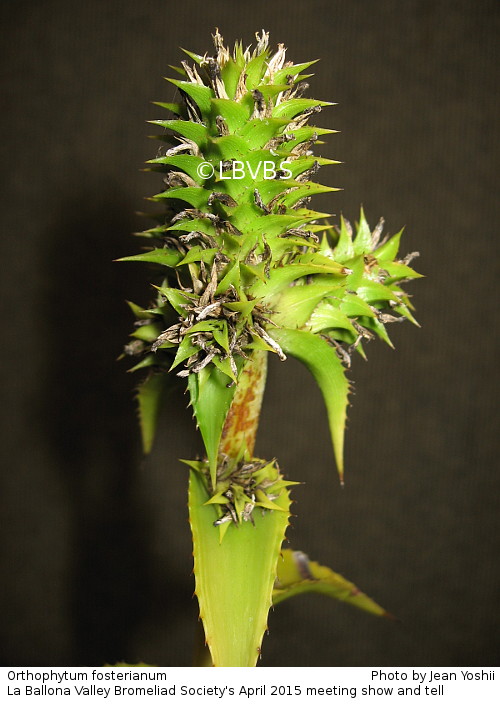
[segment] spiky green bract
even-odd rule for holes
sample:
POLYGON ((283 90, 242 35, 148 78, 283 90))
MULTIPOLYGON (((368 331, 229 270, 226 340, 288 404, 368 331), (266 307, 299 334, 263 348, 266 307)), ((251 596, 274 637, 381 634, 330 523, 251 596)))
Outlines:
POLYGON ((229 387, 222 372, 215 367, 205 367, 196 375, 190 375, 188 379, 188 388, 190 392, 192 406, 204 443, 213 486, 216 477, 219 446, 224 422, 226 418, 236 389, 235 385, 229 387))
POLYGON ((376 335, 390 344, 384 324, 412 317, 410 302, 398 284, 417 275, 406 261, 396 259, 400 233, 379 247, 381 224, 371 231, 362 212, 355 234, 344 219, 338 232, 319 222, 325 215, 307 207, 311 195, 333 190, 310 180, 322 164, 335 163, 312 154, 319 136, 330 131, 308 124, 326 102, 301 97, 306 88, 303 72, 312 64, 285 63, 285 47, 279 44, 276 53, 269 52, 267 32, 259 35, 253 52, 237 43, 232 54, 224 45, 222 38, 216 31, 214 57, 186 53, 194 63, 182 62, 182 79, 171 79, 182 102, 162 104, 174 117, 152 122, 165 129, 160 138, 169 144, 150 164, 150 168, 164 173, 165 190, 150 199, 164 207, 156 217, 159 225, 142 233, 151 245, 149 251, 123 259, 147 262, 161 270, 156 298, 148 310, 133 308, 138 320, 134 343, 126 351, 143 359, 135 368, 150 366, 188 378, 191 399, 214 475, 217 462, 217 448, 234 385, 238 384, 243 359, 256 349, 268 350, 285 360, 287 352, 298 357, 313 372, 326 400, 338 469, 342 473, 342 444, 348 388, 340 366, 348 367, 353 350, 365 355, 361 343, 376 335), (217 412, 208 420, 206 411, 213 407, 217 412))
POLYGON ((137 391, 139 420, 143 445, 143 450, 145 454, 149 453, 151 450, 165 392, 167 385, 167 378, 165 374, 152 372, 142 381, 137 391))
MULTIPOLYGON (((244 498, 224 497, 232 506, 232 512, 239 511, 237 522, 230 521, 225 524, 228 529, 222 542, 218 532, 213 530, 213 524, 221 519, 220 504, 211 499, 208 489, 208 477, 201 467, 190 471, 189 498, 190 520, 193 538, 194 569, 196 582, 196 591, 208 645, 214 666, 255 666, 260 652, 260 647, 267 624, 280 549, 289 520, 290 498, 285 486, 271 502, 275 511, 264 509, 265 501, 260 502, 260 507, 251 513, 252 520, 244 521, 245 508, 241 509, 244 498)), ((230 487, 241 486, 232 481, 230 487)))
POLYGON ((296 595, 311 592, 316 592, 346 603, 377 616, 393 618, 391 614, 358 589, 354 584, 329 568, 309 559, 305 553, 288 549, 282 549, 278 562, 277 575, 273 591, 273 604, 276 605, 285 600, 296 595))
POLYGON ((231 523, 238 525, 249 520, 254 525, 255 509, 282 511, 282 507, 276 501, 288 487, 299 483, 284 480, 281 474, 276 460, 269 461, 249 457, 247 453, 241 453, 241 457, 233 458, 224 455, 217 468, 215 483, 213 482, 210 463, 202 461, 182 461, 202 476, 210 495, 206 503, 214 506, 216 513, 215 526, 219 526, 221 543, 231 523))

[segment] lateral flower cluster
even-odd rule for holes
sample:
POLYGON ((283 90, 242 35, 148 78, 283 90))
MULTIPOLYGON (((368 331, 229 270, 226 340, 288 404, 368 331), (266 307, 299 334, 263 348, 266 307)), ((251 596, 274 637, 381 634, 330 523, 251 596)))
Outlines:
MULTIPOLYGON (((281 474, 280 469, 276 460, 269 461, 245 456, 236 459, 225 456, 219 459, 216 478, 216 485, 210 498, 205 504, 215 506, 217 517, 213 524, 219 527, 221 542, 231 523, 237 525, 248 521, 254 524, 254 511, 264 512, 268 510, 279 511, 286 511, 282 506, 274 501, 282 495, 283 489, 300 483, 285 480, 281 474)), ((208 486, 210 478, 210 467, 207 461, 191 461, 185 460, 184 463, 203 477, 208 486)))
MULTIPOLYGON (((354 228, 343 217, 336 229, 323 220, 329 215, 309 208, 312 195, 337 190, 311 181, 321 166, 337 162, 313 154, 322 136, 333 131, 310 124, 328 102, 302 97, 308 88, 307 71, 314 61, 297 64, 286 60, 286 49, 281 43, 273 54, 269 48, 269 34, 262 30, 252 51, 238 42, 231 53, 216 30, 213 56, 185 52, 191 61, 183 61, 179 79, 169 79, 180 95, 179 103, 157 103, 174 117, 151 122, 165 130, 159 137, 167 146, 149 163, 151 169, 164 174, 165 189, 150 199, 162 207, 157 226, 140 233, 151 246, 144 252, 122 260, 150 262, 160 268, 155 300, 146 309, 131 303, 137 324, 124 353, 137 358, 133 370, 149 368, 149 373, 138 392, 145 449, 149 448, 167 371, 174 370, 179 377, 187 377, 191 400, 206 445, 209 434, 202 409, 215 395, 226 411, 244 361, 255 350, 267 350, 285 360, 287 355, 295 356, 311 370, 325 398, 337 465, 342 474, 342 448, 349 386, 344 374, 354 352, 364 355, 364 343, 377 336, 390 345, 386 324, 407 319, 415 323, 410 301, 401 283, 419 276, 409 265, 416 253, 398 259, 400 233, 382 239, 383 220, 371 230, 362 211, 354 228), (232 170, 234 161, 247 165, 243 175, 232 170), (273 165, 273 179, 260 167, 265 163, 273 165), (206 172, 200 166, 205 162, 214 167, 206 172)), ((217 470, 216 451, 207 449, 213 481, 217 470)))

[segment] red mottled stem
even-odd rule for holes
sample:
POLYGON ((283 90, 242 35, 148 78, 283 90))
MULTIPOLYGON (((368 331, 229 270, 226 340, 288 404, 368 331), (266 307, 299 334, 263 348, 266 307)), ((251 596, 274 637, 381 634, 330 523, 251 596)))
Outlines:
POLYGON ((267 351, 255 350, 244 366, 239 377, 236 391, 223 428, 219 452, 230 457, 236 457, 245 443, 250 456, 253 455, 267 372, 267 351))

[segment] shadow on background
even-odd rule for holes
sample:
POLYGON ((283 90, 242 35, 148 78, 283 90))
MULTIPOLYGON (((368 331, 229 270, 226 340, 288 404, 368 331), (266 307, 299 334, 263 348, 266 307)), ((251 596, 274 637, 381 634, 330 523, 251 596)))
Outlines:
MULTIPOLYGON (((51 399, 50 414, 41 409, 52 452, 64 481, 70 506, 72 544, 70 574, 72 633, 74 641, 74 663, 96 665, 128 659, 130 638, 151 609, 155 611, 154 596, 161 592, 157 576, 152 580, 150 555, 151 529, 139 491, 140 464, 136 421, 132 412, 132 387, 138 380, 124 374, 115 361, 132 321, 126 306, 119 305, 134 292, 123 266, 111 261, 124 251, 124 244, 134 225, 128 214, 132 213, 132 206, 118 195, 89 191, 69 205, 60 219, 45 235, 46 249, 47 295, 45 303, 49 361, 42 400, 51 399), (91 204, 82 214, 82 203, 91 204)), ((160 605, 163 616, 169 621, 176 619, 178 594, 185 595, 186 588, 169 579, 167 604, 160 605)))

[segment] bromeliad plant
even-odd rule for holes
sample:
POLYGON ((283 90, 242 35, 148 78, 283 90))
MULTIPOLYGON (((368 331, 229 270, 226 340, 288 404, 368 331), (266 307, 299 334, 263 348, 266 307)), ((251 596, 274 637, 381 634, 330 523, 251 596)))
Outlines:
POLYGON ((125 353, 138 359, 132 369, 147 372, 137 391, 144 450, 150 451, 165 390, 174 377, 186 380, 193 412, 204 443, 206 457, 186 462, 190 468, 189 511, 193 538, 196 593, 212 662, 217 666, 254 666, 257 660, 271 604, 308 589, 323 592, 379 615, 388 614, 339 575, 311 561, 301 552, 281 549, 290 516, 290 487, 295 484, 284 477, 276 460, 254 457, 254 444, 265 383, 268 354, 297 357, 309 369, 323 393, 338 471, 343 482, 343 442, 349 386, 345 373, 355 353, 365 356, 363 344, 376 336, 391 345, 385 324, 413 318, 411 304, 400 283, 419 276, 408 264, 415 253, 400 260, 397 255, 401 233, 382 239, 383 220, 372 231, 362 211, 354 229, 344 217, 334 229, 308 203, 314 194, 336 191, 311 180, 321 166, 336 163, 312 153, 321 136, 334 131, 311 125, 326 102, 304 97, 308 69, 314 62, 294 64, 285 60, 285 47, 280 44, 274 54, 268 49, 268 33, 257 34, 254 51, 237 43, 231 53, 216 30, 213 56, 185 52, 191 61, 183 61, 179 79, 167 79, 178 89, 179 103, 157 103, 175 117, 152 121, 164 131, 158 138, 167 143, 149 167, 164 174, 165 189, 150 200, 162 205, 156 226, 139 234, 149 241, 145 252, 121 259, 153 263, 159 270, 154 301, 146 308, 131 304, 137 323, 125 353))

